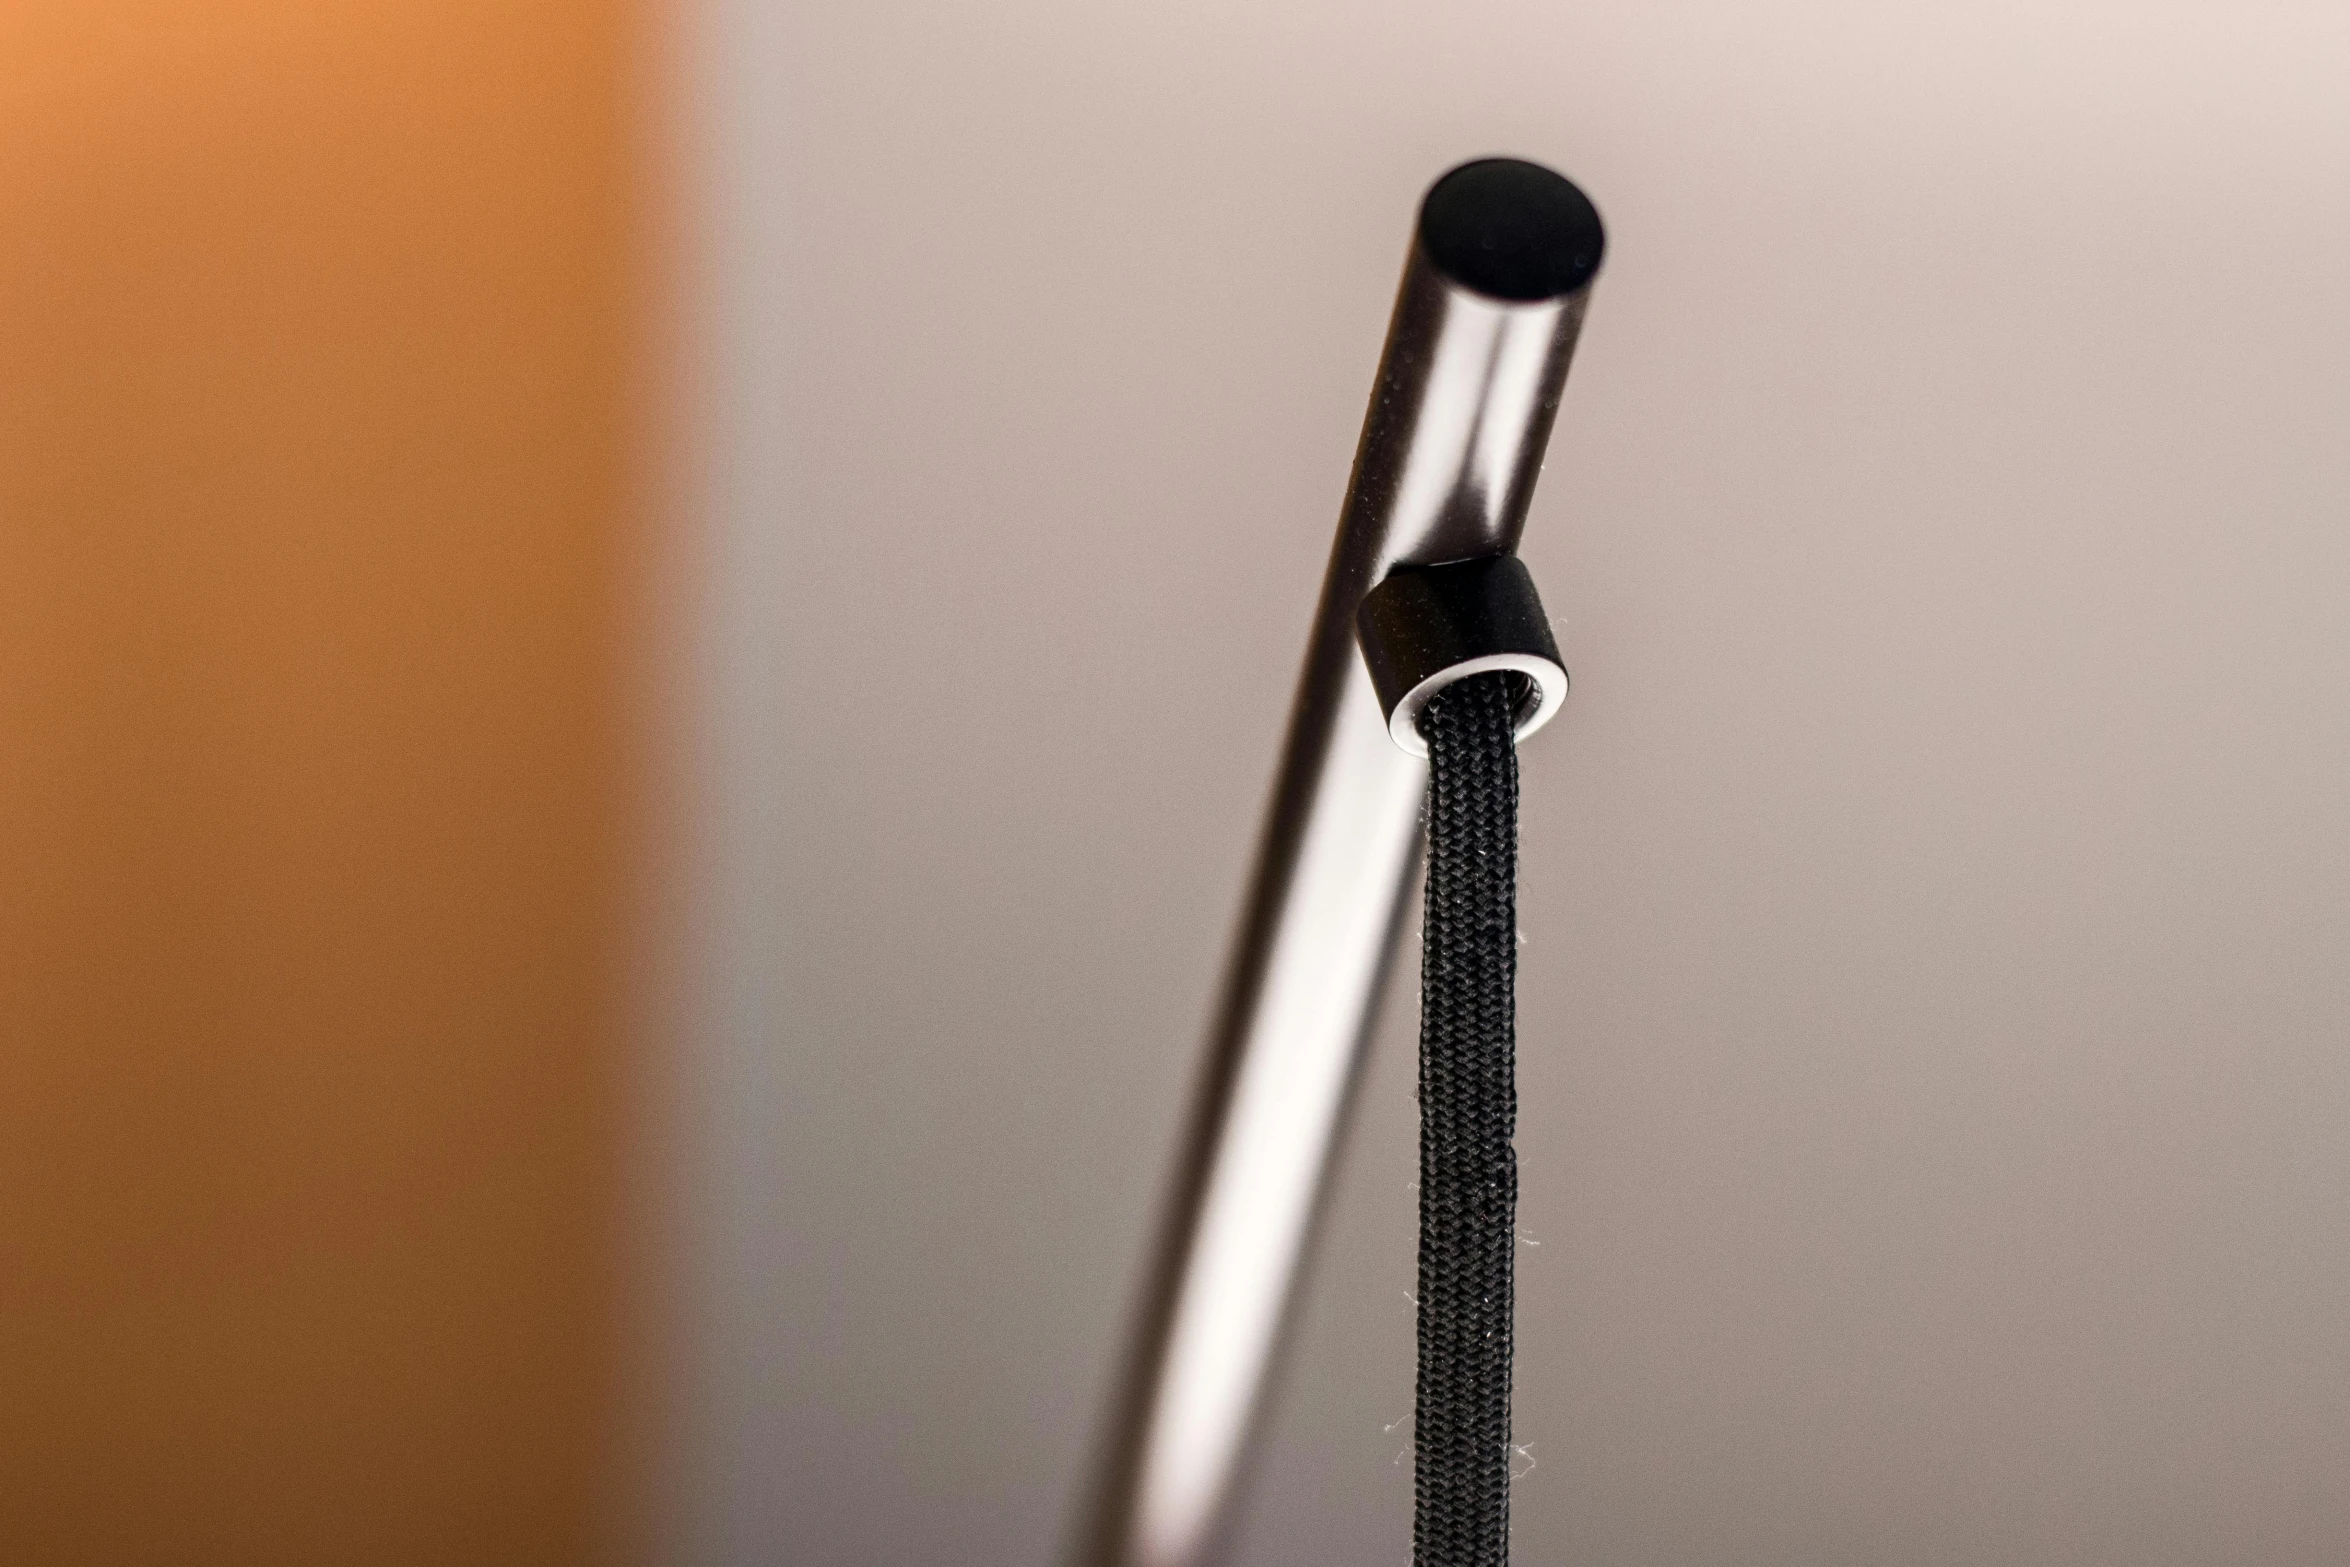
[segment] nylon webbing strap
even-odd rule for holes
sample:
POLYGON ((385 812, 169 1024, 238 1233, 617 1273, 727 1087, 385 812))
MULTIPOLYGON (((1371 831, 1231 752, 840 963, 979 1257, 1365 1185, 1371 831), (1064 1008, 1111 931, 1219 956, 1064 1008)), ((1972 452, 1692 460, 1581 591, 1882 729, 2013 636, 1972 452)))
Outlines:
POLYGON ((1416 1567, 1503 1567, 1508 1557, 1514 1222, 1518 1172, 1512 1142, 1516 1113, 1514 1022, 1518 773, 1513 737, 1513 676, 1491 672, 1461 679, 1431 698, 1418 723, 1431 753, 1420 1072, 1421 1130, 1415 1550, 1416 1567))

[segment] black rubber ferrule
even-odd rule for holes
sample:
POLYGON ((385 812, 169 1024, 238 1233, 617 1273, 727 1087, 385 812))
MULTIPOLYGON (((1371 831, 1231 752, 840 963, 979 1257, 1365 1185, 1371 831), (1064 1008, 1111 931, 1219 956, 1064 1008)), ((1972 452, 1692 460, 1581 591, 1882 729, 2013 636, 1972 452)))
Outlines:
POLYGON ((1358 637, 1381 708, 1399 745, 1424 755, 1414 724, 1427 699, 1455 679, 1492 669, 1510 670, 1522 678, 1516 713, 1519 739, 1550 717, 1565 694, 1566 672, 1530 573, 1514 555, 1500 555, 1425 567, 1399 567, 1363 598, 1356 614, 1358 637))

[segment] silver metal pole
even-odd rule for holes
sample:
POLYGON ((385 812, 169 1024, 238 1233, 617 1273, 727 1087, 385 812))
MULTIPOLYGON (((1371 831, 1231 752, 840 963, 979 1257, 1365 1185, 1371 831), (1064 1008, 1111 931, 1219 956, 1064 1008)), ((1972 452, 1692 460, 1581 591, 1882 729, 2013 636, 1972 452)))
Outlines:
POLYGON ((1404 274, 1315 619, 1269 811, 1162 1234, 1079 1539, 1080 1567, 1198 1567, 1218 1554, 1322 1202, 1419 851, 1426 765, 1393 743, 1355 645, 1355 611, 1365 593, 1397 565, 1428 565, 1515 551, 1604 242, 1596 212, 1573 185, 1537 165, 1493 158, 1454 169, 1428 193, 1404 274))

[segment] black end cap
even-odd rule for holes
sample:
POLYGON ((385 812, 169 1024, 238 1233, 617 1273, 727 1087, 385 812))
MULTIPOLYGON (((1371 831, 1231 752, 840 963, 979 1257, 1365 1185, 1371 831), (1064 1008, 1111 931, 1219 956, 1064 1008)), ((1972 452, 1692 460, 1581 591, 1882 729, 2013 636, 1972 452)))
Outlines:
POLYGON ((1540 164, 1512 158, 1490 158, 1462 164, 1439 179, 1424 198, 1419 219, 1419 242, 1428 261, 1444 276, 1460 286, 1498 300, 1523 303, 1544 301, 1572 293, 1587 284, 1600 268, 1605 246, 1604 228, 1594 205, 1574 183, 1540 164))

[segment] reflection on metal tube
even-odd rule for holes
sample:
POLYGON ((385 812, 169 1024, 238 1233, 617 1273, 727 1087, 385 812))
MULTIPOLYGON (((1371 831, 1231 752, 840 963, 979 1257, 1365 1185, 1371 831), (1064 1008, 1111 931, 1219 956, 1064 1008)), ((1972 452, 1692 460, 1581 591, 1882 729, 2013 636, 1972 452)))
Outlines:
POLYGON ((1597 213, 1571 183, 1536 165, 1494 158, 1454 169, 1429 192, 1408 259, 1318 609, 1244 914, 1215 1021, 1207 1067, 1078 1547, 1079 1567, 1195 1567, 1216 1555, 1292 1305, 1416 861, 1426 765, 1392 743, 1354 643, 1354 613, 1365 592, 1396 565, 1424 565, 1515 551, 1603 244, 1597 213))

